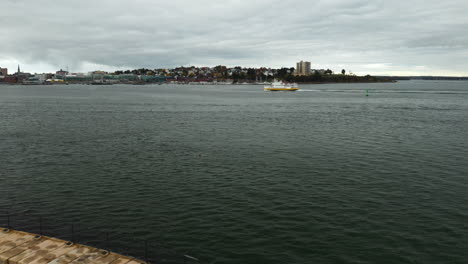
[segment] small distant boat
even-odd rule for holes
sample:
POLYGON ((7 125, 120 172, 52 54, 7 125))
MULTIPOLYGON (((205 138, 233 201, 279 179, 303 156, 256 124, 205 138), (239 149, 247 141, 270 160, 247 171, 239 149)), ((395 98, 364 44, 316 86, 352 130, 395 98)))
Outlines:
POLYGON ((296 91, 300 89, 296 83, 288 83, 282 82, 275 80, 274 82, 268 85, 264 86, 264 90, 267 91, 296 91))

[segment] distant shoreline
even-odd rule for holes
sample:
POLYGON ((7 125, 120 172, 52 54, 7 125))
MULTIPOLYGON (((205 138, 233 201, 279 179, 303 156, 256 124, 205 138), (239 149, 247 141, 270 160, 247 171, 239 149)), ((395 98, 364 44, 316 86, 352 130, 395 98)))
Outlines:
MULTIPOLYGON (((125 83, 101 84, 96 84, 92 86, 104 86, 123 85, 136 86, 159 85, 182 85, 205 86, 225 86, 229 85, 234 86, 262 86, 267 84, 261 83, 171 83, 137 83, 133 84, 125 83)), ((45 84, 36 84, 14 83, 0 83, 0 85, 9 86, 65 86, 72 85, 87 86, 92 84, 80 83, 67 83, 45 84)), ((367 81, 369 82, 362 81, 357 82, 310 82, 298 83, 298 85, 314 85, 333 84, 337 84, 366 83, 395 83, 398 81, 367 81)))
MULTIPOLYGON (((105 83, 101 84, 95 83, 94 84, 88 83, 78 83, 74 82, 68 83, 42 83, 44 84, 36 83, 10 83, 0 82, 0 86, 54 86, 81 85, 90 85, 103 86, 122 85, 140 86, 149 85, 180 85, 209 86, 224 86, 228 85, 237 86, 246 86, 244 85, 259 86, 266 85, 266 83, 234 83, 212 82, 171 82, 149 83, 105 83)), ((468 81, 468 78, 446 77, 441 79, 435 78, 416 78, 412 79, 408 78, 402 79, 381 79, 365 81, 366 80, 344 81, 333 81, 311 82, 295 82, 299 85, 312 85, 335 84, 350 84, 354 83, 358 84, 371 83, 396 83, 400 81, 409 81, 413 80, 426 81, 468 81)))

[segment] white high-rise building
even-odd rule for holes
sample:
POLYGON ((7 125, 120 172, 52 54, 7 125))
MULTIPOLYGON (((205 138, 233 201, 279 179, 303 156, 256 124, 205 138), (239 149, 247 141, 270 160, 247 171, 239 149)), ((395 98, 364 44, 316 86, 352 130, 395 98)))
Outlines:
POLYGON ((295 74, 298 75, 310 75, 311 73, 311 63, 306 61, 301 61, 297 63, 296 71, 295 74))

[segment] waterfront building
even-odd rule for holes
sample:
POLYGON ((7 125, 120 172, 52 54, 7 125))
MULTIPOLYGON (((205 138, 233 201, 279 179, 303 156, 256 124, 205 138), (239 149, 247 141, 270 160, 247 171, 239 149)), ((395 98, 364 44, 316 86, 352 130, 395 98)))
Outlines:
POLYGON ((8 83, 17 83, 18 79, 19 78, 13 75, 7 75, 9 76, 4 76, 4 78, 0 80, 3 82, 8 83))
POLYGON ((35 74, 35 76, 38 80, 41 83, 45 83, 47 79, 51 78, 53 75, 54 74, 43 73, 41 74, 35 74))
POLYGON ((3 76, 7 76, 8 74, 8 69, 6 68, 1 68, 0 66, 0 75, 3 76))
POLYGON ((24 79, 25 80, 31 77, 32 75, 29 73, 21 72, 20 66, 18 64, 17 72, 12 75, 14 76, 16 81, 14 82, 18 83, 22 83, 24 79))
POLYGON ((143 75, 141 76, 140 77, 141 81, 145 82, 154 83, 159 83, 167 81, 165 76, 155 75, 143 75))
POLYGON ((34 76, 29 76, 31 77, 24 78, 22 81, 23 84, 42 84, 42 83, 38 77, 34 76))
POLYGON ((92 81, 92 76, 90 75, 67 75, 65 79, 67 82, 72 83, 88 83, 92 81))
POLYGON ((310 75, 311 73, 311 63, 306 61, 301 61, 296 64, 296 67, 297 65, 295 75, 310 75))
POLYGON ((56 72, 56 76, 64 76, 68 75, 68 71, 67 71, 60 69, 60 70, 56 72))
POLYGON ((44 74, 40 74, 30 75, 27 77, 22 78, 21 82, 24 84, 42 84, 46 83, 46 80, 52 75, 50 74, 42 73, 44 74))
POLYGON ((96 71, 91 72, 91 74, 98 75, 105 75, 109 73, 107 72, 98 70, 96 71))

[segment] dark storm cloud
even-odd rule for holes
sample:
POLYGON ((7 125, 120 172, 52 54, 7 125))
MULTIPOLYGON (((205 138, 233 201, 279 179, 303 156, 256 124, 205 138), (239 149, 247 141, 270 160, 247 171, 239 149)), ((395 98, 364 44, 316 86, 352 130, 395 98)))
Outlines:
POLYGON ((68 66, 76 71, 81 70, 145 67, 171 67, 181 65, 214 65, 218 64, 254 66, 291 67, 298 59, 310 60, 315 67, 339 70, 343 67, 359 73, 418 74, 468 74, 468 38, 466 31, 468 20, 464 11, 468 6, 467 1, 380 1, 344 0, 310 1, 220 1, 209 0, 189 1, 174 0, 170 1, 139 0, 133 1, 66 1, 3 0, 0 21, 0 65, 11 66, 20 63, 34 71, 47 70, 68 66))

